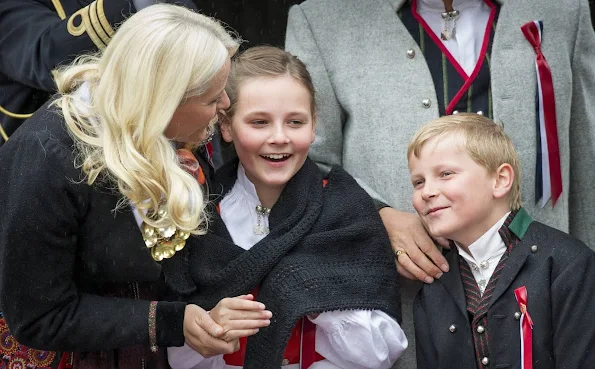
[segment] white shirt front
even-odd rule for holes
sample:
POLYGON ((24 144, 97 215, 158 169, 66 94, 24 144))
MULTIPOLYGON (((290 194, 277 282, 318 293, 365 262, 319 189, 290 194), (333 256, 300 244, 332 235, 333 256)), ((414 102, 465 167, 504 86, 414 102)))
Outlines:
POLYGON ((455 242, 457 248, 460 255, 466 260, 479 287, 482 295, 499 261, 506 251, 506 246, 499 233, 499 230, 504 223, 510 212, 509 212, 497 222, 485 233, 478 239, 468 247, 470 253, 468 253, 455 242))
MULTIPOLYGON (((409 345, 404 333, 396 321, 382 311, 374 310, 354 310, 350 311, 334 311, 322 313, 315 319, 310 320, 316 324, 316 351, 327 359, 313 364, 309 369, 356 369, 367 368, 388 369, 409 345)), ((254 235, 253 228, 258 221, 255 209, 260 203, 253 184, 246 177, 244 169, 240 163, 238 170, 238 178, 233 188, 220 203, 221 216, 234 242, 239 246, 247 250, 267 235, 254 235)), ((184 346, 167 348, 170 366, 174 369, 229 369, 238 367, 226 365, 221 355, 206 359, 185 345, 184 346)), ((286 365, 283 369, 297 369, 298 365, 286 365)), ((261 222, 265 221, 268 229, 268 216, 262 216, 261 222)))
POLYGON ((483 0, 453 0, 453 9, 459 11, 459 15, 456 21, 456 38, 443 41, 440 36, 444 26, 444 22, 440 13, 445 12, 444 4, 442 0, 417 0, 417 12, 423 18, 434 33, 454 58, 460 65, 467 75, 470 76, 474 70, 480 55, 491 9, 483 0))

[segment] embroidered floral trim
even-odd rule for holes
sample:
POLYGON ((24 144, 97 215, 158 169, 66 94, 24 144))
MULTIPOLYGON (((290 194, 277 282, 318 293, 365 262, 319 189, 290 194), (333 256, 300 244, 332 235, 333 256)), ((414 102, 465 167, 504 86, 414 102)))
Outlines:
POLYGON ((0 314, 0 368, 19 369, 17 368, 49 369, 56 358, 56 353, 51 351, 42 351, 30 348, 19 344, 16 340, 10 333, 1 312, 0 314))
POLYGON ((156 313, 157 301, 150 301, 148 321, 149 325, 149 338, 150 348, 152 352, 157 352, 158 350, 156 332, 156 313))

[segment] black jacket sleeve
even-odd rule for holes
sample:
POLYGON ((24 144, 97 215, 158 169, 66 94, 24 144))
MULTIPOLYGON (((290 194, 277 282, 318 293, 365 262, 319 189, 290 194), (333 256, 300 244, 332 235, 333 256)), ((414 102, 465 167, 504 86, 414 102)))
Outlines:
POLYGON ((431 369, 435 368, 438 362, 437 354, 430 335, 430 327, 428 319, 425 312, 423 290, 418 293, 415 299, 413 308, 414 314, 414 321, 416 345, 417 367, 419 369, 431 369))
MULTIPOLYGON (((131 0, 96 0, 92 2, 85 0, 56 0, 54 4, 51 0, 1 0, 0 5, 0 73, 22 84, 41 90, 52 92, 55 88, 51 73, 57 66, 70 62, 77 56, 87 52, 93 52, 104 49, 111 39, 117 26, 136 11, 131 0)), ((189 0, 166 1, 195 9, 194 4, 189 0)))
POLYGON ((556 368, 592 368, 595 362, 595 296, 593 289, 595 278, 595 253, 585 246, 580 248, 571 248, 576 253, 567 252, 557 258, 566 258, 567 262, 563 263, 564 267, 560 270, 554 270, 555 279, 552 280, 551 289, 552 293, 553 339, 553 345, 556 368))
MULTIPOLYGON (((79 224, 83 223, 93 193, 91 187, 80 181, 80 172, 74 168, 72 148, 65 146, 48 131, 26 131, 16 135, 0 149, 0 248, 0 303, 10 331, 20 343, 38 349, 57 351, 99 351, 131 345, 149 345, 149 301, 101 296, 79 292, 74 279, 77 263, 77 241, 79 237, 79 224)), ((184 343, 183 328, 185 302, 158 302, 156 312, 156 343, 160 346, 180 346, 184 343)))
POLYGON ((1 73, 22 84, 38 89, 50 92, 55 89, 51 71, 59 65, 70 61, 84 52, 93 52, 104 47, 113 35, 115 26, 136 10, 128 0, 97 0, 93 2, 70 0, 58 1, 59 6, 55 6, 50 0, 2 0, 0 4, 0 68, 1 73))

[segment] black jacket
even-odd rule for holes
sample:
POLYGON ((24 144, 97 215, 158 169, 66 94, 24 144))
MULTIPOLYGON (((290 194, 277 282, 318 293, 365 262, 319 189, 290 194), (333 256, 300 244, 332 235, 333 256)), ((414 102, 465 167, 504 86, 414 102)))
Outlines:
MULTIPOLYGON (((0 260, 0 303, 9 328, 20 343, 37 349, 59 351, 101 351, 135 345, 149 346, 149 302, 160 297, 164 286, 160 264, 153 260, 144 242, 132 211, 127 207, 117 212, 113 211, 120 196, 105 186, 88 186, 82 179, 82 172, 74 167, 73 143, 66 131, 63 120, 56 111, 44 106, 15 133, 7 143, 0 148, 0 260)), ((160 347, 179 346, 184 343, 183 326, 185 302, 158 302, 156 318, 157 343, 160 347)), ((187 244, 191 244, 197 240, 191 237, 187 244)))
MULTIPOLYGON (((513 249, 498 279, 488 311, 488 323, 484 333, 488 335, 488 368, 520 368, 520 333, 519 322, 514 315, 519 309, 514 293, 515 288, 525 286, 528 293, 527 309, 534 323, 533 332, 533 367, 537 369, 589 369, 595 366, 595 253, 575 238, 538 222, 531 221, 527 213, 520 210, 509 229, 521 240, 513 249), (514 223, 526 226, 515 227, 514 223)), ((417 297, 414 306, 418 369, 441 369, 476 368, 473 339, 460 272, 458 253, 452 249, 447 255, 450 271, 430 285, 425 285, 417 297), (449 328, 452 324, 457 328, 453 333, 449 328)))

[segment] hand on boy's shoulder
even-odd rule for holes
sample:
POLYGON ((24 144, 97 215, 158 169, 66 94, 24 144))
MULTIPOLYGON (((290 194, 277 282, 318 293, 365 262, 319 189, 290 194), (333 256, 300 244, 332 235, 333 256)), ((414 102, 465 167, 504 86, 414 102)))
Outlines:
POLYGON ((444 272, 448 272, 449 269, 447 261, 438 248, 423 226, 421 221, 416 214, 398 211, 389 207, 381 208, 379 212, 390 238, 397 265, 397 271, 403 276, 407 278, 420 280, 426 283, 432 283, 435 278, 440 278, 444 272))

